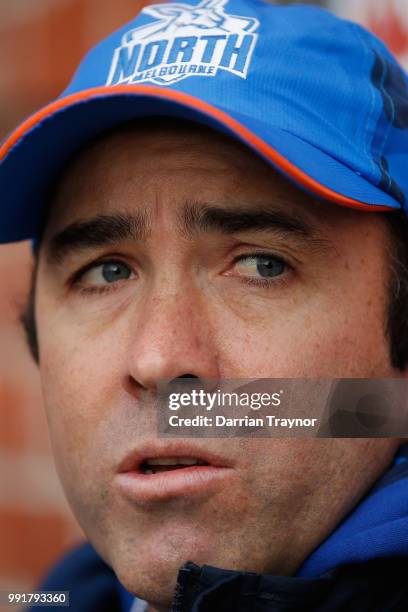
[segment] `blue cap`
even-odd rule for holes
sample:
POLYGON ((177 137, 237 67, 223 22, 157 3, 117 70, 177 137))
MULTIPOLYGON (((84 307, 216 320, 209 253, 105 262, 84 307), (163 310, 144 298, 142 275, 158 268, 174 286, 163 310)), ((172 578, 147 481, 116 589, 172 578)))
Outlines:
POLYGON ((0 149, 0 182, 1 204, 0 243, 36 237, 49 190, 61 170, 75 151, 102 132, 135 118, 161 115, 194 120, 223 132, 245 143, 299 186, 315 196, 342 205, 369 211, 408 209, 408 99, 407 76, 385 46, 367 31, 326 11, 309 6, 274 6, 263 0, 194 0, 146 6, 137 17, 91 50, 80 65, 71 83, 59 98, 29 118, 8 137, 0 149))

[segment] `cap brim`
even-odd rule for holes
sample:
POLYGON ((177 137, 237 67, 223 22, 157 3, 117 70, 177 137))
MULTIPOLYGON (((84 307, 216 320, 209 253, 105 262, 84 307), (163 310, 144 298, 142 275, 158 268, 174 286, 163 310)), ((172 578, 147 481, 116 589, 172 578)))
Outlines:
POLYGON ((333 157, 286 131, 238 113, 232 115, 197 98, 178 91, 153 86, 126 85, 91 89, 57 100, 32 116, 10 135, 0 149, 0 182, 1 206, 0 243, 35 238, 49 190, 61 169, 74 152, 97 135, 122 123, 136 118, 160 115, 187 119, 199 122, 236 138, 246 144, 301 188, 320 198, 357 209, 377 212, 401 208, 400 204, 389 195, 333 157))

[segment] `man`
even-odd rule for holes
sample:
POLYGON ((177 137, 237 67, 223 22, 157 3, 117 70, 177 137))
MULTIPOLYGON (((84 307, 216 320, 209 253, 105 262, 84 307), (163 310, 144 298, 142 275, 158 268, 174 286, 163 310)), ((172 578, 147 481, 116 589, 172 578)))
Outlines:
POLYGON ((158 438, 151 404, 161 380, 265 378, 406 378, 407 369, 406 281, 405 252, 408 141, 405 75, 380 42, 356 26, 311 7, 274 7, 264 2, 207 1, 196 4, 153 5, 88 55, 64 96, 25 122, 3 145, 0 173, 3 216, 0 240, 34 239, 35 271, 25 322, 33 354, 38 361, 57 467, 72 509, 92 544, 73 553, 50 576, 42 588, 69 591, 75 610, 230 610, 407 610, 407 466, 402 438, 300 438, 158 438))

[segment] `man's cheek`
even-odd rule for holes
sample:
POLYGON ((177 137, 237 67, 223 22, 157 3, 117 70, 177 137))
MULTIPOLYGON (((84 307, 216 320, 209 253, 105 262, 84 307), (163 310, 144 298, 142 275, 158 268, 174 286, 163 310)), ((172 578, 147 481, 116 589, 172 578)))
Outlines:
POLYGON ((265 326, 259 328, 254 324, 251 329, 244 326, 231 328, 223 327, 227 330, 223 339, 222 365, 223 372, 227 372, 226 378, 249 378, 253 377, 278 378, 294 377, 299 378, 310 376, 322 376, 333 369, 333 364, 344 363, 339 353, 337 357, 332 347, 339 346, 339 340, 343 346, 343 340, 336 331, 331 328, 326 330, 316 323, 311 325, 307 324, 308 314, 299 313, 299 316, 288 318, 280 317, 275 321, 272 316, 269 327, 265 326))
POLYGON ((84 389, 84 393, 80 393, 79 387, 77 395, 74 389, 67 387, 62 378, 58 377, 44 378, 43 383, 44 402, 48 420, 51 442, 58 470, 64 482, 69 477, 74 479, 88 476, 90 468, 93 462, 89 456, 90 450, 89 442, 91 438, 93 426, 89 393, 89 389, 84 389), (87 448, 88 456, 84 453, 87 448))
POLYGON ((91 345, 84 345, 80 348, 68 340, 65 344, 63 339, 55 336, 53 340, 42 338, 43 348, 40 360, 40 367, 45 405, 50 431, 50 436, 58 467, 65 479, 69 472, 73 478, 83 478, 92 474, 97 464, 92 454, 98 453, 92 443, 95 429, 104 417, 107 407, 114 405, 117 385, 115 381, 114 370, 108 359, 109 351, 99 350, 91 345))
POLYGON ((103 452, 103 448, 99 448, 94 439, 94 434, 103 409, 101 398, 91 386, 83 385, 76 381, 76 385, 67 386, 63 376, 44 379, 44 400, 49 426, 50 438, 57 471, 70 504, 79 522, 84 529, 89 529, 91 524, 100 525, 108 509, 108 499, 107 459, 103 452))
POLYGON ((61 321, 58 317, 54 317, 53 325, 39 325, 40 370, 44 393, 50 393, 57 402, 64 404, 64 411, 69 413, 78 411, 83 418, 93 418, 95 409, 100 413, 103 409, 103 403, 95 404, 96 399, 99 394, 103 395, 117 383, 123 366, 123 345, 120 341, 120 336, 108 328, 89 338, 88 326, 79 325, 72 321, 61 321))

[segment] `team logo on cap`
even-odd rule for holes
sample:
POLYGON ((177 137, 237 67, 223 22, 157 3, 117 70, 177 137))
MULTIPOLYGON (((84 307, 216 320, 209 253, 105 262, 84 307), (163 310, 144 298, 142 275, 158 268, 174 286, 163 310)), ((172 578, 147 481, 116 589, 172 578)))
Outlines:
POLYGON ((142 14, 155 18, 152 22, 132 29, 123 36, 121 45, 115 51, 106 85, 113 85, 150 82, 161 85, 169 85, 192 76, 200 76, 215 77, 219 70, 227 71, 242 78, 246 78, 257 39, 256 31, 259 26, 258 19, 226 14, 223 9, 228 0, 203 0, 196 6, 178 3, 151 5, 144 8, 142 14))

